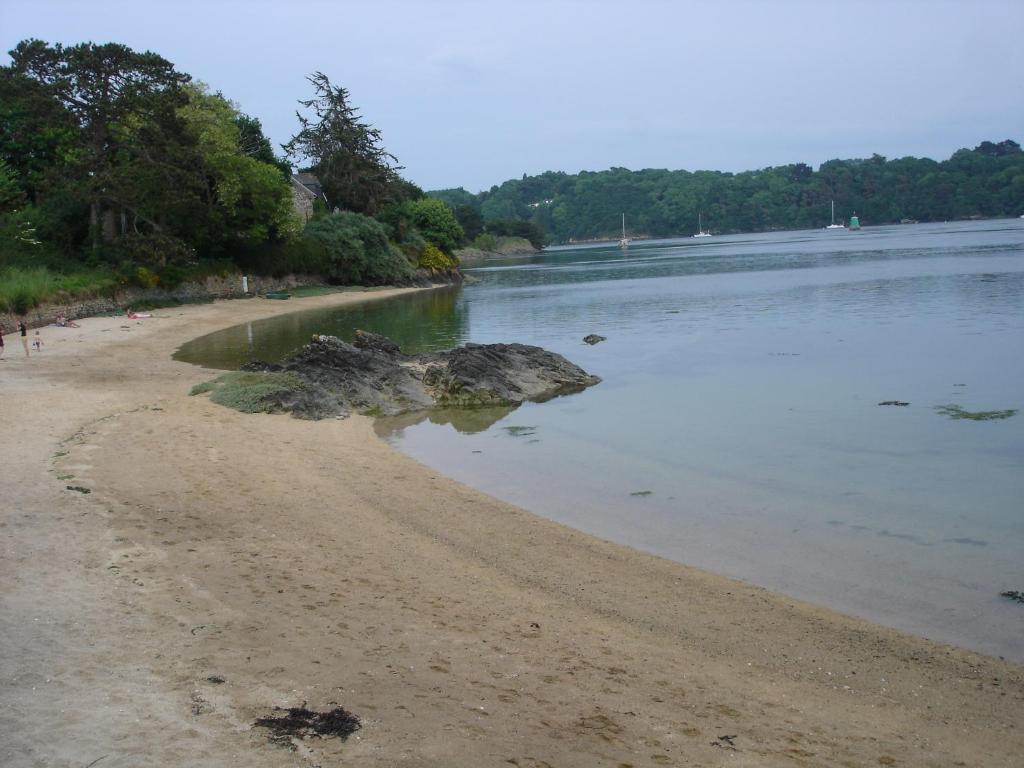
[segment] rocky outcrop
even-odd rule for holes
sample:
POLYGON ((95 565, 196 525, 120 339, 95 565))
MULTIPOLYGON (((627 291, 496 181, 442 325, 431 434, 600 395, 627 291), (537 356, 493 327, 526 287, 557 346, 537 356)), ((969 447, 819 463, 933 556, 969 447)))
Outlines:
POLYGON ((279 365, 255 362, 242 367, 246 371, 292 374, 302 385, 266 395, 274 410, 291 411, 296 417, 316 419, 355 412, 376 415, 394 415, 436 407, 514 406, 528 400, 540 400, 584 389, 601 381, 559 355, 535 346, 519 344, 471 344, 438 353, 405 356, 394 342, 382 336, 358 331, 352 345, 333 336, 314 336, 309 344, 279 365))

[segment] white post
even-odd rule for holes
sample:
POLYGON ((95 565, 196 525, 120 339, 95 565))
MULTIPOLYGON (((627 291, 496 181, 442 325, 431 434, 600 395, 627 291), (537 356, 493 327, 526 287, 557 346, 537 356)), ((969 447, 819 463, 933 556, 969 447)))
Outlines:
POLYGON ((248 294, 248 280, 247 276, 242 276, 242 290, 243 294, 248 294))

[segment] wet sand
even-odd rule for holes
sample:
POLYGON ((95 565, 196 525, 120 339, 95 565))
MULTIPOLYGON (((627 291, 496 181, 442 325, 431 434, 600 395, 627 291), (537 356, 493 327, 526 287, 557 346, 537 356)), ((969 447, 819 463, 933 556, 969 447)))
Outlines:
POLYGON ((122 766, 495 766, 814 765, 1015 766, 1024 752, 1024 677, 1020 666, 923 640, 606 542, 543 520, 445 478, 386 446, 363 417, 317 422, 232 412, 187 391, 213 374, 169 358, 178 345, 205 332, 278 313, 391 295, 341 294, 283 302, 250 300, 157 311, 151 319, 90 318, 78 329, 43 328, 44 351, 26 360, 9 347, 0 367, 0 494, 0 763, 6 766, 122 766), (255 719, 304 702, 313 710, 341 706, 362 718, 363 728, 346 741, 308 739, 292 751, 271 743, 255 719))

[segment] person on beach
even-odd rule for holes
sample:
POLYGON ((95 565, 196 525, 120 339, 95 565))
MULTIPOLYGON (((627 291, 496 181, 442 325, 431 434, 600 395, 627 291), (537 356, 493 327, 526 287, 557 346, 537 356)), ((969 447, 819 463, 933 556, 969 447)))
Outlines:
POLYGON ((39 330, 36 330, 33 339, 32 343, 33 347, 37 353, 41 351, 42 341, 39 330))
POLYGON ((29 347, 27 333, 27 328, 23 320, 19 320, 18 329, 20 335, 26 358, 29 356, 29 347))
POLYGON ((3 331, 3 327, 4 326, 0 325, 0 359, 3 359, 4 349, 3 331))

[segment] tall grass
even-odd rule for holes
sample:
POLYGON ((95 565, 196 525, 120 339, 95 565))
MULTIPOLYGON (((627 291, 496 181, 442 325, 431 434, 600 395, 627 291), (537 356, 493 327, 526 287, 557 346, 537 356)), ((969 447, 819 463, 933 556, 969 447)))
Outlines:
POLYGON ((19 267, 7 267, 0 270, 0 311, 6 311, 21 315, 27 314, 32 308, 49 301, 94 296, 111 292, 118 284, 116 277, 109 271, 97 270, 67 274, 56 273, 44 267, 23 268, 19 267))

